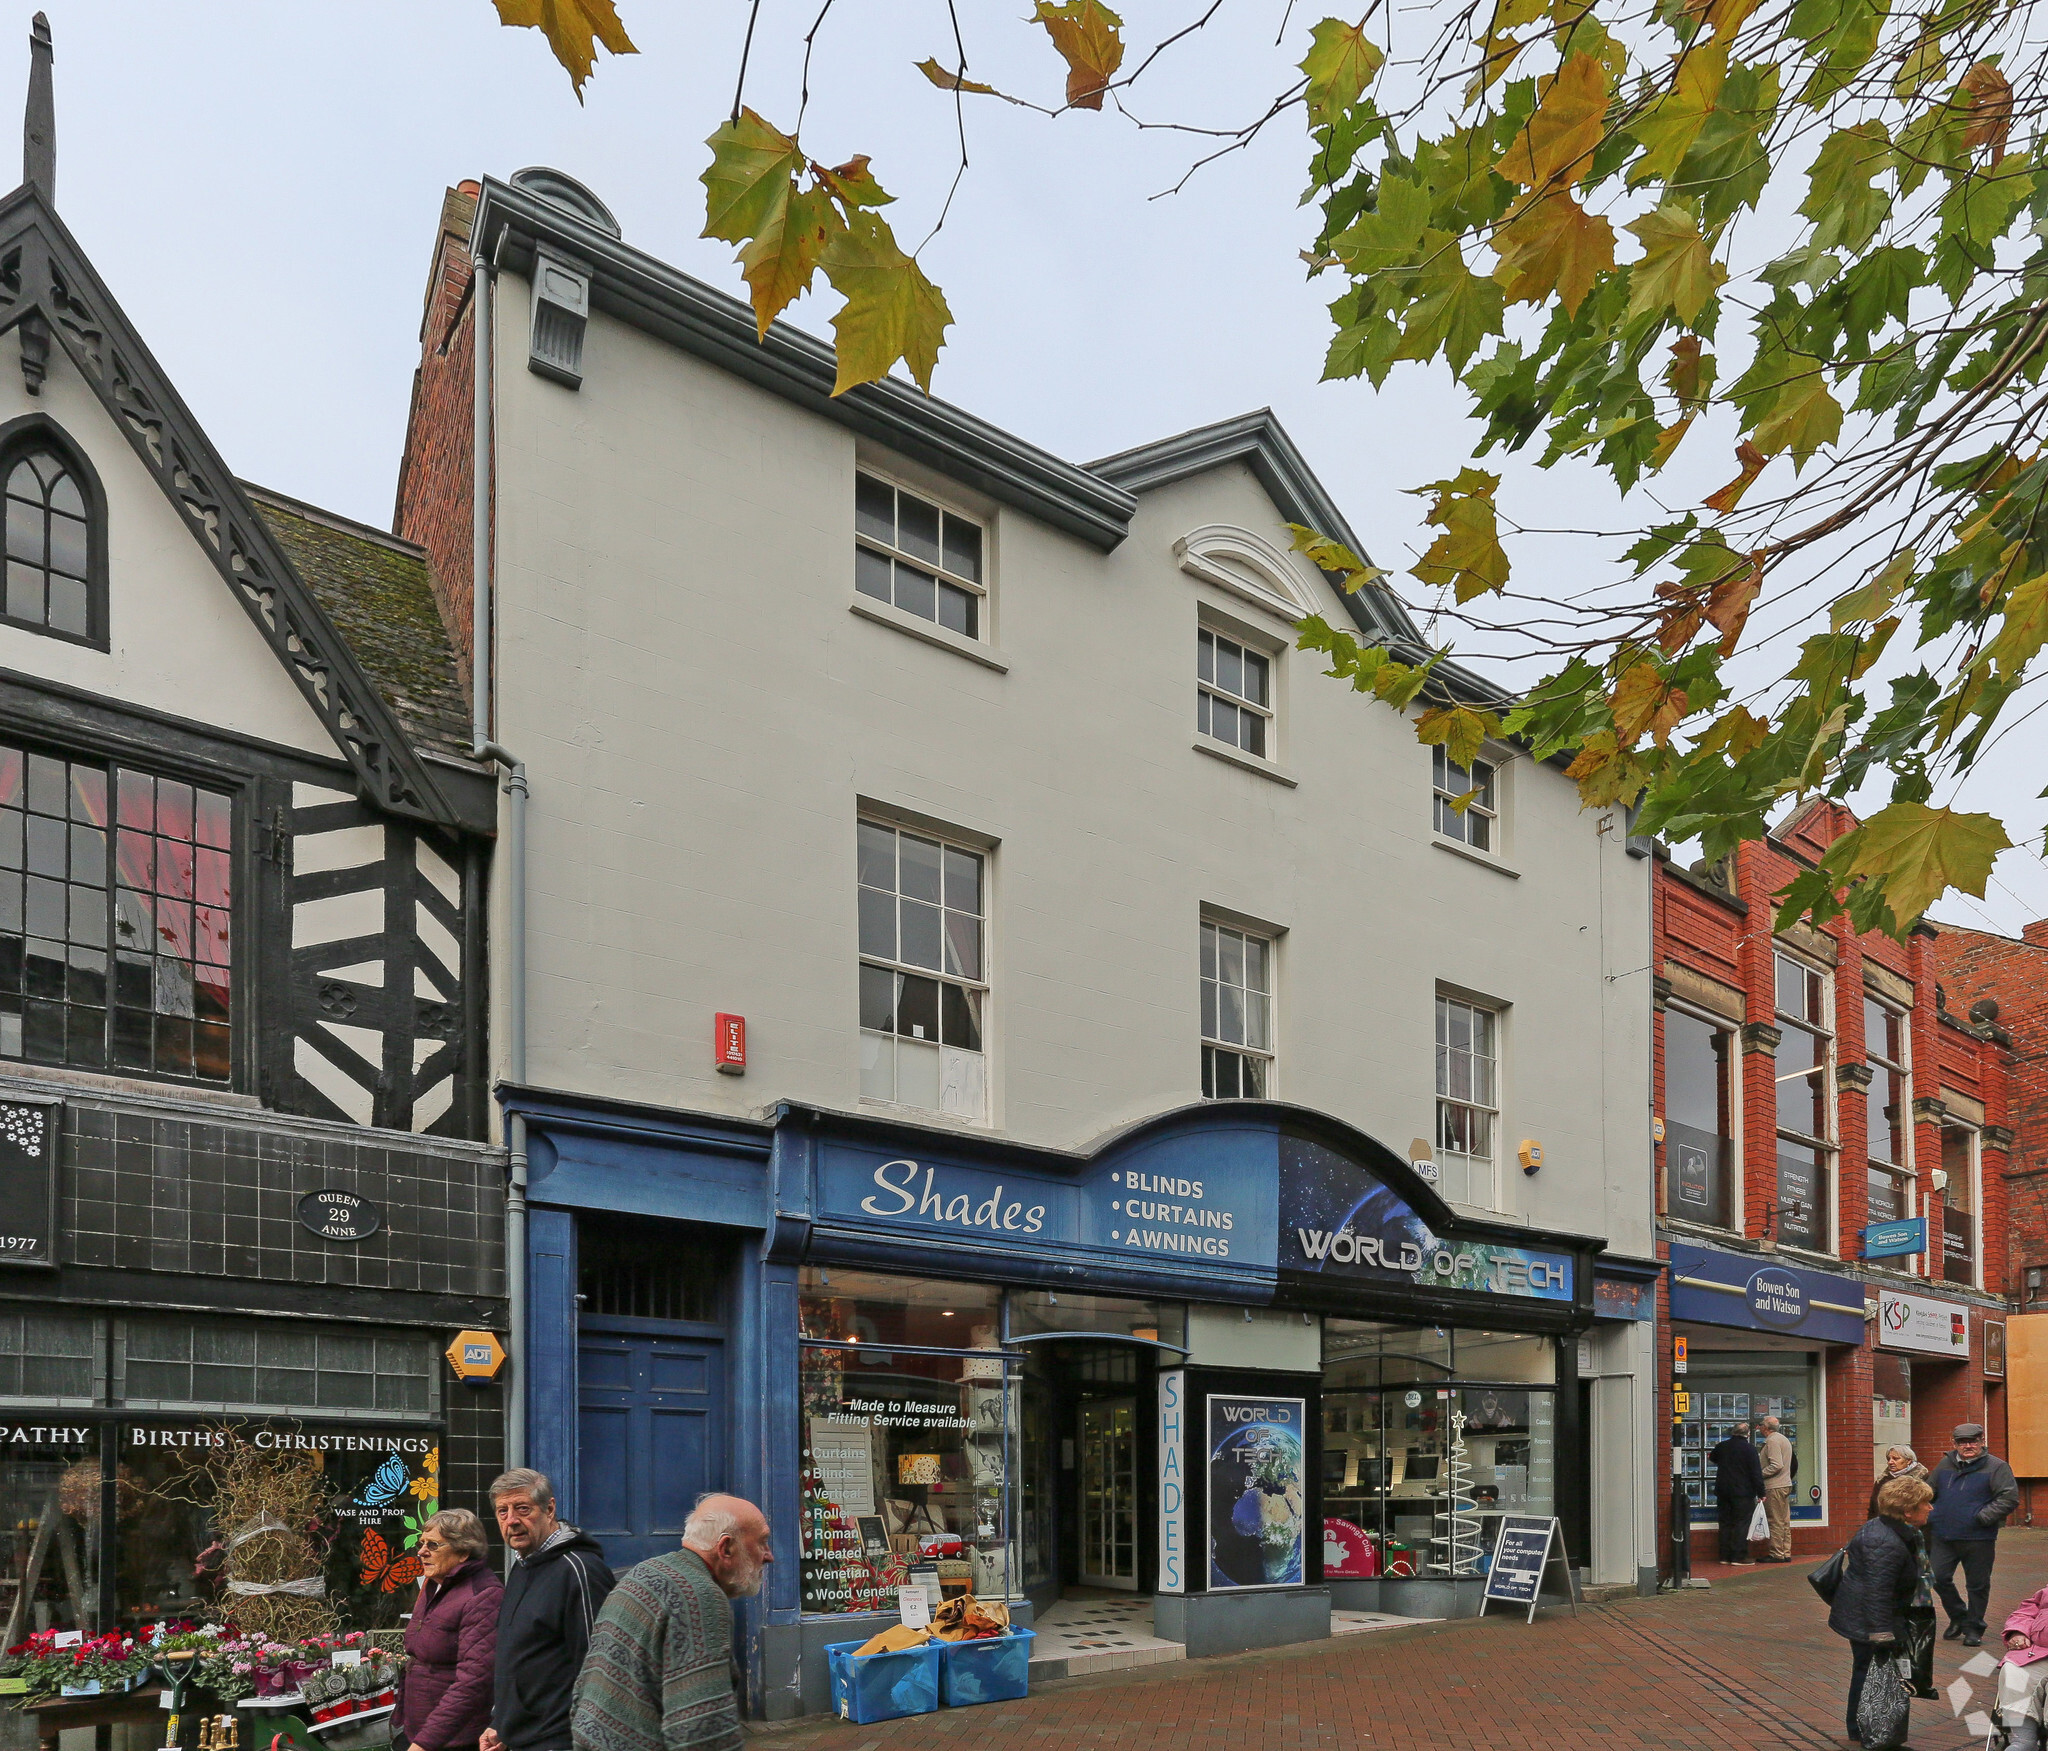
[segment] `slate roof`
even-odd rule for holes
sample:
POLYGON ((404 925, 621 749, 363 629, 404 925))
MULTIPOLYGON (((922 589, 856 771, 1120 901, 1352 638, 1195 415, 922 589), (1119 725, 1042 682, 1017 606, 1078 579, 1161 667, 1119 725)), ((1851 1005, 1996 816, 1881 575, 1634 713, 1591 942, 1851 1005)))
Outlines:
POLYGON ((431 587, 425 551, 413 543, 243 481, 252 504, 396 716, 417 751, 467 759, 470 747, 470 712, 456 652, 440 616, 431 587))

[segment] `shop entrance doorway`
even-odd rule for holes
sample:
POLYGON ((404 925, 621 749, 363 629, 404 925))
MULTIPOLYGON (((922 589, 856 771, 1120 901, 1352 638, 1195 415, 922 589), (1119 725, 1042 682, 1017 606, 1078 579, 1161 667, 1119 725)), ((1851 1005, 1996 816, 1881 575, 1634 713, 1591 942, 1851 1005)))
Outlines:
POLYGON ((1137 1554, 1136 1403, 1133 1397, 1084 1401, 1080 1408, 1080 1582, 1085 1586, 1135 1591, 1137 1587, 1137 1554))
POLYGON ((602 1546, 614 1571, 676 1549, 691 1507, 701 1494, 726 1488, 727 1394, 724 1317, 729 1250, 717 1231, 651 1220, 625 1224, 585 1220, 578 1234, 577 1520, 602 1546))
POLYGON ((1134 1595, 1149 1592, 1155 1558, 1156 1353, 1148 1346, 1104 1341, 1093 1335, 1030 1342, 1024 1371, 1020 1489, 1025 1590, 1041 1613, 1069 1594, 1103 1591, 1134 1595))

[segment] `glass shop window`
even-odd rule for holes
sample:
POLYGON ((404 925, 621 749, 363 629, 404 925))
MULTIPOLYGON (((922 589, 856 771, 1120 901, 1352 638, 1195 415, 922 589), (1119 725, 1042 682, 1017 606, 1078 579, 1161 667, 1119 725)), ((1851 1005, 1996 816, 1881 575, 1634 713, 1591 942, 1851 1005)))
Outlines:
POLYGON ((1734 1107, 1734 1033, 1729 1029, 1672 1006, 1664 1013, 1664 1090, 1666 1212, 1673 1217, 1721 1228, 1735 1226, 1733 1195, 1737 1154, 1734 1107))
POLYGON ((227 1084, 232 1078, 232 800, 224 794, 98 761, 63 758, 0 745, 0 1058, 227 1084))
POLYGON ((0 1314, 0 1400, 23 1399, 45 1404, 89 1405, 98 1402, 103 1382, 101 1322, 91 1317, 57 1312, 8 1311, 0 1314))
POLYGON ((1461 1575, 1480 1572, 1502 1515, 1555 1512, 1555 1342, 1526 1335, 1397 1328, 1326 1319, 1323 1384, 1324 1578, 1330 1579, 1461 1575))
POLYGON ((5 1611, 5 1646, 12 1648, 32 1633, 50 1629, 96 1631, 103 1528, 99 1430, 43 1426, 23 1432, 41 1439, 17 1443, 10 1439, 0 1460, 0 1609, 5 1611))
POLYGON ((1008 1299, 1008 1332, 1012 1338, 1053 1331, 1129 1337, 1178 1347, 1185 1345, 1186 1304, 1050 1291, 1012 1291, 1008 1299))
POLYGON ((1006 1516, 1013 1430, 1017 1421, 1016 1388, 1008 1360, 999 1351, 998 1291, 807 1267, 799 1284, 805 1340, 800 1353, 802 1416, 800 1559, 800 1608, 813 1615, 895 1611, 896 1588, 919 1581, 944 1593, 1007 1597, 1016 1565, 1006 1516), (927 1343, 951 1336, 960 1348, 949 1355, 885 1349, 887 1342, 927 1343))
POLYGON ((1681 1476, 1695 1522, 1716 1519, 1712 1469, 1705 1456, 1741 1421, 1749 1422, 1753 1441, 1762 1441, 1761 1419, 1774 1414, 1794 1448, 1796 1474, 1790 1507, 1794 1521, 1822 1519, 1826 1500, 1815 1492, 1825 1485, 1820 1458, 1821 1379, 1818 1357, 1812 1353, 1702 1352, 1698 1337, 1693 1338, 1687 1380, 1694 1412, 1674 1426, 1681 1476))
POLYGON ((1949 1282, 1974 1286, 1977 1280, 1978 1131, 1968 1127, 1944 1126, 1941 1132, 1942 1163, 1947 1182, 1942 1192, 1941 1246, 1943 1263, 1942 1278, 1949 1282))
POLYGON ((124 1403, 183 1407, 214 1406, 288 1413, 428 1413, 433 1410, 434 1346, 430 1338, 302 1326, 244 1325, 175 1319, 132 1318, 122 1323, 117 1344, 117 1391, 124 1403))
POLYGON ((1775 1239, 1788 1244, 1824 1252, 1830 1245, 1831 1186, 1835 1155, 1832 1005, 1832 976, 1780 952, 1775 958, 1776 1020, 1781 1035, 1775 1056, 1777 1147, 1777 1196, 1774 1208, 1775 1239))
POLYGON ((1910 1217, 1913 1203, 1910 1051, 1910 1032, 1906 1015, 1866 994, 1864 1005, 1866 1058, 1872 1075, 1867 1097, 1868 1216, 1874 1222, 1910 1217))

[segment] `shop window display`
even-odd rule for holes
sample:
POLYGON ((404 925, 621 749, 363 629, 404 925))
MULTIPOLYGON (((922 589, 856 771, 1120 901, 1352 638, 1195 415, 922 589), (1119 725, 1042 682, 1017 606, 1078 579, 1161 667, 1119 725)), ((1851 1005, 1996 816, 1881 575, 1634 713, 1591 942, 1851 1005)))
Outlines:
POLYGON ((1353 1321, 1325 1320, 1323 1385, 1324 1578, 1329 1579, 1475 1574, 1482 1571, 1495 1522, 1503 1513, 1551 1515, 1555 1499, 1555 1344, 1545 1338, 1433 1328, 1394 1328, 1353 1321))
POLYGON ((0 1538, 4 1538, 5 1566, 0 1581, 6 1629, 0 1648, 17 1646, 29 1634, 44 1631, 90 1631, 97 1628, 101 1542, 99 1430, 14 1424, 0 1468, 0 1538))
POLYGON ((1819 1365, 1808 1353, 1719 1351, 1702 1352, 1695 1337, 1690 1355, 1687 1383, 1693 1413, 1673 1425, 1674 1444, 1681 1453, 1680 1469, 1696 1523, 1716 1520, 1711 1471, 1704 1456, 1740 1422, 1749 1422, 1753 1441, 1761 1438, 1761 1419, 1775 1414, 1794 1449, 1796 1473, 1791 1506, 1794 1520, 1820 1520, 1823 1515, 1819 1365))
POLYGON ((918 1579, 949 1593, 1006 1596, 1014 1563, 1006 1521, 1011 1439, 1017 1408, 1010 1360, 1000 1352, 1000 1291, 975 1285, 937 1284, 870 1273, 806 1268, 800 1284, 802 1437, 801 1604, 807 1614, 842 1614, 894 1609, 896 1588, 918 1579))

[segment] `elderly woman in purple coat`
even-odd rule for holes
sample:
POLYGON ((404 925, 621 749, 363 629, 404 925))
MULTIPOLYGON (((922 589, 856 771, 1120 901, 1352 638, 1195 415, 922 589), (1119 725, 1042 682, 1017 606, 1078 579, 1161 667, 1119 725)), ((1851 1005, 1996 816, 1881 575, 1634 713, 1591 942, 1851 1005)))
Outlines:
POLYGON ((490 1721, 493 1699, 496 1632, 504 1585, 487 1564, 488 1541, 481 1520, 468 1510, 446 1509, 427 1519, 418 1542, 424 1583, 403 1640, 410 1662, 401 1677, 392 1733, 393 1751, 473 1751, 490 1721))

